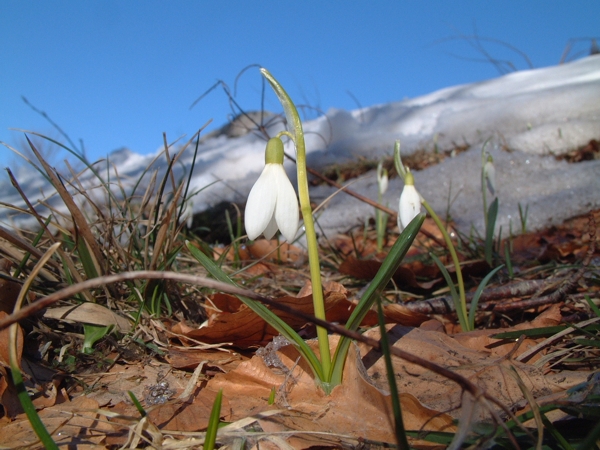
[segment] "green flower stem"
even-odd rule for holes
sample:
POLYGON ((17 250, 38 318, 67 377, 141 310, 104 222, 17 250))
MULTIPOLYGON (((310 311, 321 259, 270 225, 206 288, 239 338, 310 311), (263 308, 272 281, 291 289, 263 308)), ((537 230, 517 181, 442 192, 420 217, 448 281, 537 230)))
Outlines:
MULTIPOLYGON (((320 270, 320 263, 318 255, 318 246, 310 202, 308 186, 308 179, 306 165, 306 151, 302 125, 296 108, 286 91, 266 69, 262 68, 261 72, 271 85, 284 109, 290 133, 296 148, 296 158, 298 185, 298 190, 301 212, 303 216, 311 277, 314 314, 319 319, 326 320, 324 301, 320 270)), ((317 327, 317 333, 320 355, 321 366, 324 374, 329 374, 331 365, 331 355, 329 345, 328 333, 325 328, 317 327)), ((324 379, 323 382, 327 383, 329 379, 324 379)))
POLYGON ((455 305, 459 321, 464 332, 469 330, 465 291, 463 278, 459 260, 455 248, 447 231, 444 225, 426 200, 422 199, 421 202, 423 206, 427 211, 434 221, 442 234, 452 258, 455 269, 459 291, 459 304, 455 305))
MULTIPOLYGON (((318 246, 308 191, 308 184, 306 172, 305 155, 300 156, 300 151, 298 151, 297 159, 298 175, 298 185, 301 211, 304 222, 312 287, 314 314, 317 318, 326 320, 324 300, 320 270, 320 263, 318 253, 318 246)), ((329 374, 331 363, 331 357, 329 345, 328 332, 324 327, 317 327, 317 335, 319 347, 321 363, 324 374, 329 374)))

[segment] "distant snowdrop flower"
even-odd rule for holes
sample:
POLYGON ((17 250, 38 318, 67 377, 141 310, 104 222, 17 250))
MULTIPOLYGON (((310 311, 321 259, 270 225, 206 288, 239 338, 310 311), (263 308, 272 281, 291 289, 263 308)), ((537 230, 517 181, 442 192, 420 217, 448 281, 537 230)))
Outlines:
POLYGON ((388 176, 388 171, 384 168, 383 167, 382 162, 379 162, 378 166, 377 167, 377 177, 379 194, 382 195, 387 191, 389 179, 388 176))
POLYGON ((407 171, 404 178, 405 185, 401 194, 399 202, 398 227, 402 230, 421 212, 421 198, 414 185, 414 178, 410 171, 407 171))
POLYGON ((496 186, 495 181, 495 169, 493 164, 493 160, 492 156, 488 154, 487 160, 483 168, 484 177, 487 182, 487 187, 491 194, 495 196, 495 190, 496 186))
POLYGON ((268 141, 265 153, 265 166, 259 178, 251 189, 245 209, 245 227, 249 239, 253 240, 263 233, 266 239, 271 239, 279 229, 286 240, 292 242, 298 230, 299 220, 298 202, 295 191, 283 167, 283 157, 284 153, 282 140, 278 138, 273 138, 268 141))

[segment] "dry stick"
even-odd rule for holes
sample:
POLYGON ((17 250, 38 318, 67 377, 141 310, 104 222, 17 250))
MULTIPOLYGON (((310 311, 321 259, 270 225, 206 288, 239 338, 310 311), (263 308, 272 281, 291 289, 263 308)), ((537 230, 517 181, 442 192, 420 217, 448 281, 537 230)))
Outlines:
POLYGON ((561 302, 570 293, 576 288, 579 281, 584 274, 588 267, 595 251, 596 243, 596 225, 593 214, 591 212, 588 216, 588 233, 590 237, 589 245, 585 256, 582 262, 582 267, 572 273, 570 277, 566 279, 560 287, 550 294, 546 296, 509 303, 495 306, 493 312, 504 312, 516 309, 525 309, 546 304, 561 302))
MULTIPOLYGON (((478 309, 483 310, 489 309, 496 304, 492 301, 534 294, 540 290, 547 284, 547 280, 530 280, 526 281, 513 283, 495 288, 486 289, 481 295, 478 309)), ((452 296, 442 296, 438 297, 404 304, 404 307, 415 313, 428 314, 446 314, 455 311, 452 296)), ((472 300, 474 293, 472 292, 466 295, 468 301, 472 300)))
MULTIPOLYGON (((112 283, 137 279, 158 279, 169 280, 198 285, 245 297, 265 303, 275 309, 292 314, 318 326, 325 328, 332 332, 366 344, 377 350, 382 351, 380 342, 359 333, 317 318, 311 315, 279 303, 275 300, 229 284, 202 277, 172 272, 146 271, 136 271, 106 276, 90 279, 78 284, 70 286, 45 297, 23 308, 17 312, 0 321, 0 331, 12 324, 32 315, 62 299, 68 298, 84 290, 104 286, 112 283)), ((405 360, 416 364, 455 382, 472 395, 476 401, 482 398, 496 405, 512 418, 514 417, 510 410, 499 401, 468 379, 430 361, 395 347, 390 347, 391 353, 405 360)))

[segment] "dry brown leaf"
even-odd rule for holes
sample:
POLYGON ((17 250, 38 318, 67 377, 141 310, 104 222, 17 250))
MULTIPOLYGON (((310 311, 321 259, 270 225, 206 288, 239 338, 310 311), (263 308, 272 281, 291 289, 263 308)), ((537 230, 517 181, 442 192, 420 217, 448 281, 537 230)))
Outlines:
MULTIPOLYGON (((106 433, 114 431, 113 427, 109 424, 96 412, 98 403, 82 395, 71 402, 47 408, 41 411, 39 415, 47 430, 51 431, 53 440, 60 446, 67 446, 74 448, 93 448, 104 441, 106 433)), ((26 416, 23 414, 18 417, 16 421, 4 427, 0 433, 0 445, 12 448, 22 448, 39 442, 26 416)))
MULTIPOLYGON (((182 325, 177 324, 170 329, 173 333, 206 343, 225 343, 230 342, 239 347, 245 347, 266 345, 278 332, 242 303, 236 297, 225 294, 216 294, 210 298, 216 306, 224 312, 212 314, 207 326, 190 331, 182 325)), ((345 322, 356 305, 349 301, 343 293, 335 292, 325 292, 325 305, 327 320, 334 322, 345 322)), ((312 295, 301 297, 283 297, 276 299, 279 303, 309 314, 313 314, 313 306, 312 295)), ((297 331, 306 324, 304 320, 282 311, 273 310, 276 314, 297 331)))
POLYGON ((229 370, 234 369, 242 361, 248 359, 238 353, 232 352, 198 350, 193 348, 187 349, 169 348, 165 358, 173 368, 185 370, 192 370, 200 364, 204 362, 213 367, 218 367, 225 371, 225 367, 229 370))
MULTIPOLYGON (((339 267, 339 272, 353 277, 359 279, 372 280, 376 275, 382 264, 382 261, 372 260, 358 260, 353 257, 348 257, 339 267)), ((438 282, 438 280, 434 280, 426 283, 418 282, 415 273, 408 267, 399 267, 393 276, 394 282, 401 288, 416 288, 428 290, 438 282)))
POLYGON ((303 264, 306 258, 305 252, 300 248, 285 242, 281 242, 274 240, 259 239, 246 247, 250 255, 253 259, 263 259, 270 262, 283 263, 290 263, 296 265, 303 264))
MULTIPOLYGON (((451 337, 444 333, 396 325, 387 327, 390 341, 396 347, 444 367, 449 368, 485 389, 508 407, 524 400, 523 394, 512 376, 508 375, 509 367, 514 367, 535 397, 543 396, 553 392, 563 391, 586 379, 587 374, 583 372, 568 372, 564 371, 559 374, 547 374, 532 365, 516 362, 487 348, 483 351, 465 346, 470 344, 479 349, 481 344, 477 339, 464 339, 462 335, 451 337)), ((457 384, 417 365, 394 357, 393 363, 400 392, 410 392, 426 406, 433 409, 448 412, 458 418, 460 409, 462 390, 457 384)), ((370 376, 374 378, 381 387, 386 387, 385 366, 380 353, 361 344, 361 349, 364 354, 363 361, 370 376)), ((482 420, 490 417, 483 408, 479 408, 476 420, 482 420)), ((364 333, 372 338, 379 339, 379 329, 372 329, 364 333)), ((508 350, 513 348, 515 343, 509 343, 508 350)))
MULTIPOLYGON (((209 318, 208 325, 194 330, 185 323, 177 323, 169 330, 186 345, 185 337, 208 344, 229 343, 241 348, 266 345, 271 339, 279 333, 264 321, 237 298, 228 294, 218 293, 210 297, 214 306, 218 311, 211 314, 209 318)), ((347 291, 341 284, 334 282, 326 282, 325 287, 325 306, 327 319, 332 322, 345 323, 356 306, 356 302, 349 301, 346 297, 347 291)), ((386 322, 399 323, 406 325, 416 326, 429 319, 425 315, 409 311, 405 306, 392 304, 384 307, 386 322)), ((307 283, 300 292, 302 296, 296 297, 283 297, 276 299, 279 303, 308 314, 313 314, 314 309, 312 297, 311 283, 307 283)), ((291 314, 274 309, 275 314, 280 317, 289 325, 296 330, 303 328, 306 324, 304 320, 291 314)), ((362 326, 374 326, 377 322, 377 317, 374 311, 369 311, 362 322, 362 326)))
MULTIPOLYGON (((390 396, 386 391, 378 389, 360 368, 355 348, 351 349, 344 372, 344 384, 336 387, 328 397, 316 386, 310 371, 302 360, 295 366, 298 354, 292 346, 287 346, 279 353, 283 363, 292 370, 289 374, 279 374, 267 367, 262 359, 256 356, 228 374, 218 375, 208 383, 207 389, 217 390, 222 389, 232 408, 232 421, 269 409, 282 409, 281 413, 260 421, 264 431, 271 432, 288 430, 328 432, 394 443, 390 396), (272 388, 279 389, 276 405, 269 406, 267 401, 272 388)), ((415 397, 409 394, 401 394, 404 421, 406 428, 450 431, 454 430, 451 418, 447 415, 424 407, 415 397)), ((306 448, 314 443, 297 436, 287 441, 295 448, 306 448)), ((335 347, 338 337, 330 337, 330 344, 335 347)), ((323 443, 324 436, 319 436, 319 442, 323 443)))
MULTIPOLYGON (((191 431, 199 431, 207 428, 213 404, 216 397, 216 393, 212 391, 203 389, 198 391, 190 402, 178 400, 175 400, 156 407, 149 412, 150 420, 158 427, 162 430, 191 431)), ((222 399, 221 414, 221 420, 230 421, 231 416, 230 411, 230 406, 226 397, 222 399)))
POLYGON ((46 310, 44 317, 60 320, 104 326, 115 325, 118 332, 126 333, 131 330, 131 325, 130 321, 102 305, 95 303, 84 302, 83 303, 71 306, 52 308, 46 310))
POLYGON ((21 290, 21 284, 10 280, 0 279, 0 311, 4 312, 9 314, 12 313, 18 296, 21 290))
MULTIPOLYGON (((515 342, 508 342, 489 337, 495 334, 528 329, 557 326, 562 322, 562 318, 559 305, 554 304, 540 314, 532 322, 524 322, 507 329, 487 329, 453 334, 453 338, 462 345, 468 348, 488 353, 493 357, 507 356, 510 352, 513 359, 520 355, 536 345, 542 339, 526 339, 515 349, 515 342)), ((531 358, 528 362, 533 364, 541 357, 541 353, 531 358)))
POLYGON ((175 397, 185 389, 188 381, 179 373, 175 373, 169 364, 151 363, 149 364, 115 364, 108 373, 94 375, 97 379, 95 384, 98 388, 86 396, 96 401, 102 406, 113 406, 122 402, 131 403, 128 391, 131 391, 141 403, 145 405, 145 398, 148 393, 148 388, 160 382, 167 382, 170 389, 174 391, 173 397, 175 397))
MULTIPOLYGON (((6 416, 12 418, 23 411, 18 399, 17 392, 10 373, 10 359, 9 355, 10 335, 10 328, 0 330, 0 405, 2 405, 6 416)), ((21 367, 21 360, 23 348, 23 333, 20 325, 17 325, 18 329, 17 336, 17 356, 19 367, 21 367)), ((6 312, 0 310, 0 320, 9 316, 6 312)))

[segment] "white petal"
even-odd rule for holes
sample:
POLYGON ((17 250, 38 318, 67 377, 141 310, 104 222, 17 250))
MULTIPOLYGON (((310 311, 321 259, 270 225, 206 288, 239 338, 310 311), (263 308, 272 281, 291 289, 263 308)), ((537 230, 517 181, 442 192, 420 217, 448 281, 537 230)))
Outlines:
POLYGON ((277 196, 277 191, 275 183, 274 168, 278 164, 266 164, 259 178, 251 189, 246 206, 245 213, 245 227, 249 239, 254 240, 267 228, 274 215, 277 196))
POLYGON ((495 193, 495 169, 493 163, 489 161, 485 163, 484 167, 484 171, 485 177, 487 180, 487 185, 488 189, 493 196, 495 193))
POLYGON ((388 187, 388 183, 389 183, 387 175, 382 175, 382 176, 378 181, 379 186, 379 191, 382 195, 387 191, 388 187))
POLYGON ((268 240, 272 238, 276 233, 278 229, 277 223, 274 215, 272 217, 268 224, 264 230, 263 233, 264 237, 268 240))
POLYGON ((279 166, 281 170, 277 172, 277 198, 275 212, 275 216, 278 227, 282 234, 288 242, 293 242, 298 229, 299 221, 298 201, 293 187, 282 165, 279 166))
POLYGON ((421 208, 421 204, 420 197, 414 185, 405 185, 400 197, 399 206, 399 228, 402 229, 406 227, 420 212, 421 208))

